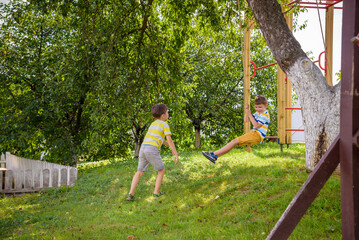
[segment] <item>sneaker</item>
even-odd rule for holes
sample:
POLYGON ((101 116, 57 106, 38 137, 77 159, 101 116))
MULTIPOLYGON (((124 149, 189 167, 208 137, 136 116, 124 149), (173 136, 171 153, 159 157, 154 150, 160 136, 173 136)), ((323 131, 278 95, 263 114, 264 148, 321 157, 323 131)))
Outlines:
POLYGON ((212 152, 210 152, 202 151, 202 154, 209 160, 213 163, 215 163, 216 159, 217 161, 217 156, 212 152))
POLYGON ((130 194, 128 194, 126 198, 126 201, 134 201, 135 200, 135 196, 130 194))
POLYGON ((157 198, 165 194, 165 192, 160 192, 157 194, 153 194, 153 197, 157 198))

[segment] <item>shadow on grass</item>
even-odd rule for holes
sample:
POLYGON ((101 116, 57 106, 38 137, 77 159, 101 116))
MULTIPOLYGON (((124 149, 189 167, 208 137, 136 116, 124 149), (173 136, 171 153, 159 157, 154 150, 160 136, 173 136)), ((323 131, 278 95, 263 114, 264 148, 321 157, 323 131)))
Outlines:
POLYGON ((278 157, 286 158, 290 158, 296 160, 305 158, 305 150, 303 146, 303 144, 294 144, 292 145, 288 148, 284 147, 282 152, 279 144, 273 143, 271 144, 265 144, 265 147, 258 145, 260 146, 252 146, 252 153, 256 156, 260 158, 280 158, 278 157))

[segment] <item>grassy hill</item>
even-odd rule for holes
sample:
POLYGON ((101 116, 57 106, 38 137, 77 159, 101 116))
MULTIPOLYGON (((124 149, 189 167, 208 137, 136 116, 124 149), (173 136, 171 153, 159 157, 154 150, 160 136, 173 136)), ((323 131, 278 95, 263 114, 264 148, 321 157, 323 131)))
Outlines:
MULTIPOLYGON (((167 193, 156 200, 152 196, 156 175, 152 166, 143 176, 136 190, 136 201, 128 202, 124 200, 137 167, 137 160, 132 159, 116 160, 84 165, 79 168, 79 177, 75 187, 69 188, 51 189, 40 193, 26 194, 19 197, 4 197, 0 199, 0 239, 7 239, 172 239, 265 239, 308 176, 305 167, 305 149, 303 144, 295 144, 281 152, 278 144, 269 144, 254 145, 252 153, 248 153, 243 149, 236 149, 223 157, 215 165, 204 158, 200 152, 180 152, 180 163, 175 166, 169 154, 162 155, 166 166, 166 172, 161 190, 167 193)), ((341 239, 340 190, 340 178, 335 173, 329 180, 289 239, 341 239)))

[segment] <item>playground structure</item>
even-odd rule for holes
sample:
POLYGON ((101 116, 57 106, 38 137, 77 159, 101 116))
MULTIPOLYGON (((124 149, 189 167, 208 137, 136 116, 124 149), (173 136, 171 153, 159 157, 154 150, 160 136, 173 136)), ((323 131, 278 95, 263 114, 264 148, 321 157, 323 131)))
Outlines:
MULTIPOLYGON (((277 77, 277 108, 278 112, 277 117, 277 129, 278 133, 277 136, 267 136, 266 139, 278 139, 278 142, 283 150, 283 144, 292 144, 292 132, 299 131, 304 131, 304 129, 296 129, 292 128, 292 110, 301 110, 301 108, 296 108, 292 107, 292 85, 278 65, 277 77)), ((325 39, 324 43, 325 47, 325 51, 322 52, 314 63, 318 63, 319 67, 324 71, 328 85, 333 85, 332 77, 333 61, 333 27, 334 9, 343 9, 340 7, 336 7, 335 4, 342 2, 342 0, 335 0, 331 1, 312 2, 306 1, 294 1, 287 4, 288 7, 298 3, 300 7, 320 9, 326 9, 325 39), (325 63, 322 65, 322 60, 325 63)), ((244 73, 244 104, 250 104, 250 79, 254 77, 257 70, 277 65, 277 63, 273 63, 265 66, 257 67, 254 62, 250 60, 250 38, 251 30, 254 26, 254 22, 250 21, 247 28, 245 29, 244 40, 244 53, 243 57, 244 73), (251 74, 251 66, 253 66, 253 74, 251 74)), ((285 16, 286 21, 291 31, 293 30, 293 20, 292 13, 288 12, 285 16)), ((244 121, 244 132, 247 133, 250 129, 250 122, 244 121)))
MULTIPOLYGON (((341 193, 341 210, 342 232, 342 239, 347 240, 359 239, 359 113, 359 44, 359 5, 359 1, 355 0, 345 0, 343 4, 342 41, 341 67, 342 71, 341 80, 340 109, 340 133, 318 163, 315 168, 291 202, 278 221, 267 238, 269 240, 280 240, 288 239, 291 234, 326 182, 340 163, 341 193)), ((250 77, 249 70, 250 62, 248 53, 245 57, 245 70, 247 85, 246 91, 247 103, 249 103, 249 81, 250 77)), ((342 1, 321 1, 321 7, 326 9, 333 8, 335 4, 342 1)), ((278 95, 283 94, 284 85, 280 85, 282 93, 278 93, 278 95)), ((327 62, 329 62, 329 54, 327 49, 327 62)), ((248 28, 245 33, 249 35, 250 28, 248 28)), ((330 48, 327 41, 326 49, 330 48)), ((332 64, 327 64, 329 70, 332 64)), ((314 3, 319 7, 319 2, 314 3)), ((330 75, 328 70, 326 76, 330 75)), ((294 1, 299 4, 302 2, 294 1)), ((278 87, 280 83, 278 80, 278 87)))

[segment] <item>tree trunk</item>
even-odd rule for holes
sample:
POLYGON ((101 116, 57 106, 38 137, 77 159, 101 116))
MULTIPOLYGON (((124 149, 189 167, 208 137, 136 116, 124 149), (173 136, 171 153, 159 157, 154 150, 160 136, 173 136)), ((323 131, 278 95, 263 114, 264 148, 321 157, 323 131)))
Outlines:
POLYGON ((135 144, 134 158, 138 158, 139 156, 140 149, 143 142, 144 141, 146 125, 143 127, 137 127, 133 129, 134 140, 135 144))
POLYGON ((305 133, 306 155, 306 165, 308 170, 312 170, 339 133, 339 103, 340 85, 333 86, 329 86, 320 70, 306 55, 288 27, 283 16, 280 6, 276 0, 246 0, 252 10, 264 37, 274 57, 291 82, 295 91, 298 95, 302 108, 303 121, 305 133))
POLYGON ((201 132, 200 127, 195 127, 195 147, 196 149, 200 149, 201 147, 200 130, 201 132))
POLYGON ((138 133, 140 134, 136 136, 135 139, 135 147, 134 156, 132 157, 136 158, 140 157, 139 156, 140 149, 144 139, 143 131, 140 131, 143 133, 138 133))
POLYGON ((142 144, 138 142, 140 141, 136 141, 135 145, 134 158, 138 158, 139 157, 139 153, 141 145, 142 144))

